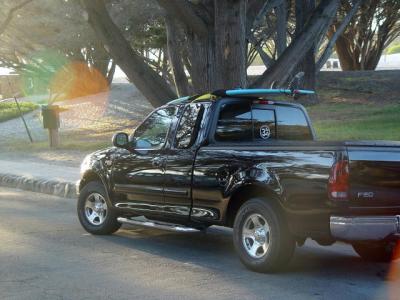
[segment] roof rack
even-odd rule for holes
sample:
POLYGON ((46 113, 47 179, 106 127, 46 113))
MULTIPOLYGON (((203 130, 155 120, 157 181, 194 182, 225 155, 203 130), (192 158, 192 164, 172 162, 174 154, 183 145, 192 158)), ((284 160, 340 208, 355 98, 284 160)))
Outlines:
POLYGON ((277 95, 282 94, 292 96, 306 95, 315 94, 315 91, 310 90, 292 89, 294 90, 288 89, 236 89, 232 90, 218 90, 211 93, 217 96, 245 96, 243 95, 249 96, 272 95, 277 95))
POLYGON ((274 95, 286 95, 296 97, 303 95, 315 94, 315 91, 310 90, 294 89, 235 89, 233 90, 219 90, 209 93, 191 96, 182 97, 168 102, 168 104, 180 104, 188 102, 192 102, 199 101, 207 99, 213 99, 213 100, 217 97, 242 96, 251 96, 274 95))
POLYGON ((183 103, 189 100, 190 98, 190 96, 184 96, 186 97, 181 97, 170 101, 166 104, 178 104, 183 103))

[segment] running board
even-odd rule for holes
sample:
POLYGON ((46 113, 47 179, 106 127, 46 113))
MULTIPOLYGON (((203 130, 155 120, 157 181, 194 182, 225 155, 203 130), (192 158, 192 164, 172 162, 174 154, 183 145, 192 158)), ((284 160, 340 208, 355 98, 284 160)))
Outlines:
POLYGON ((200 230, 195 228, 187 227, 183 225, 180 225, 171 223, 156 221, 152 221, 145 218, 141 218, 143 219, 141 220, 135 218, 131 218, 119 217, 118 216, 117 221, 124 224, 136 225, 144 227, 161 229, 164 230, 176 232, 184 232, 188 233, 193 232, 200 232, 200 230))

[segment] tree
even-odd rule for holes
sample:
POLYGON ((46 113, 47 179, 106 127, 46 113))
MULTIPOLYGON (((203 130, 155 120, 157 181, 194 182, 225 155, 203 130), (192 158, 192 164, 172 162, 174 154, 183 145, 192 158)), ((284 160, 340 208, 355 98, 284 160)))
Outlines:
POLYGON ((291 36, 291 44, 287 47, 288 40, 285 28, 290 27, 288 13, 291 5, 291 1, 283 0, 262 1, 256 0, 158 0, 157 3, 164 9, 167 43, 162 56, 168 58, 169 69, 172 73, 172 80, 166 81, 154 67, 147 68, 148 62, 129 41, 136 38, 127 36, 110 16, 113 7, 101 0, 81 0, 89 16, 89 22, 111 55, 125 72, 130 80, 137 86, 153 105, 159 105, 176 96, 168 87, 172 84, 177 95, 183 95, 189 92, 200 93, 207 91, 226 88, 245 87, 249 85, 246 72, 250 60, 258 53, 262 55, 268 68, 266 72, 252 86, 265 86, 277 80, 282 84, 286 82, 307 52, 315 52, 312 48, 322 39, 336 14, 338 0, 331 1, 322 0, 316 9, 312 6, 304 16, 302 23, 303 28, 297 32, 296 36, 291 36), (265 52, 264 47, 268 44, 273 45, 272 57, 265 52))
POLYGON ((11 8, 10 8, 7 14, 5 19, 0 25, 0 35, 2 35, 13 18, 15 13, 22 8, 34 0, 26 0, 15 6, 11 8))
MULTIPOLYGON (((386 0, 382 1, 374 0, 365 0, 360 6, 360 8, 345 30, 337 39, 335 47, 341 66, 343 70, 375 70, 383 51, 400 33, 400 1, 396 0, 386 0)), ((341 8, 338 12, 338 20, 345 18, 352 8, 350 1, 342 0, 341 8)), ((329 31, 329 35, 335 35, 336 25, 329 31)))
POLYGON ((176 24, 176 20, 170 16, 166 16, 165 22, 167 31, 167 39, 168 43, 167 45, 169 61, 172 71, 174 83, 176 87, 177 93, 180 96, 188 95, 192 93, 189 84, 187 76, 186 76, 184 63, 182 59, 184 55, 181 45, 185 42, 184 31, 176 24))
MULTIPOLYGON (((283 86, 296 72, 304 70, 311 79, 306 85, 313 88, 317 52, 336 13, 339 0, 320 0, 317 7, 314 0, 134 0, 81 0, 62 2, 61 8, 52 0, 34 0, 29 12, 24 12, 23 18, 18 18, 0 39, 0 60, 5 65, 20 68, 28 62, 31 69, 38 68, 45 59, 30 54, 51 47, 69 60, 85 61, 89 69, 97 69, 102 73, 112 75, 115 65, 119 65, 128 77, 154 106, 158 106, 180 95, 205 92, 220 89, 252 86, 256 87, 269 86, 273 81, 283 86), (247 67, 259 54, 268 70, 253 83, 247 76, 247 67), (35 19, 32 14, 43 16, 35 19), (82 5, 71 5, 77 2, 82 5)), ((9 7, 12 0, 6 0, 9 7)), ((46 65, 45 70, 53 69, 46 65)))
MULTIPOLYGON (((305 53, 303 58, 298 65, 296 69, 304 72, 304 88, 314 90, 315 88, 316 81, 315 77, 316 73, 315 54, 318 40, 314 40, 309 50, 305 53)), ((296 25, 295 34, 297 38, 300 35, 315 9, 316 4, 316 0, 296 0, 295 4, 296 18, 296 25)), ((308 98, 314 97, 313 102, 317 101, 315 96, 313 95, 308 98)))
POLYGON ((322 0, 313 12, 302 30, 292 41, 276 62, 263 73, 252 85, 254 87, 264 85, 268 86, 275 82, 282 84, 289 78, 296 67, 304 58, 309 50, 311 50, 318 41, 322 40, 336 13, 338 6, 338 1, 322 0))
POLYGON ((346 16, 341 20, 337 19, 333 24, 331 29, 329 30, 327 35, 329 39, 325 48, 321 52, 321 54, 316 65, 316 71, 318 72, 328 60, 332 53, 337 40, 346 28, 354 16, 363 0, 356 0, 353 4, 346 16))
POLYGON ((164 8, 168 16, 179 21, 176 25, 184 28, 186 37, 188 58, 187 59, 188 68, 193 85, 192 89, 197 93, 230 87, 244 87, 247 85, 246 78, 246 48, 247 44, 246 39, 246 16, 247 9, 245 0, 239 0, 199 1, 195 2, 175 0, 158 0, 159 5, 164 8))
POLYGON ((107 50, 116 62, 129 78, 143 94, 153 106, 159 106, 165 103, 166 100, 175 98, 175 93, 171 90, 170 86, 156 71, 152 69, 138 53, 134 51, 117 26, 113 21, 110 16, 103 0, 83 0, 82 2, 88 14, 88 21, 91 26, 107 50))
MULTIPOLYGON (((0 26, 0 66, 10 68, 22 75, 23 81, 27 83, 23 88, 25 92, 45 93, 54 87, 50 82, 57 76, 59 83, 67 80, 60 80, 59 72, 67 78, 71 77, 84 67, 85 78, 89 79, 92 75, 92 82, 97 81, 100 74, 106 86, 111 82, 115 69, 115 64, 104 47, 97 39, 85 20, 81 18, 82 12, 75 4, 65 1, 58 2, 49 0, 21 1, 17 5, 15 1, 7 0, 2 3, 5 12, 4 21, 0 26)), ((75 86, 74 93, 66 96, 79 96, 94 92, 95 84, 89 84, 86 79, 75 86)), ((60 86, 57 87, 58 93, 51 90, 50 94, 56 97, 60 97, 60 86)), ((98 92, 104 90, 103 85, 98 92)))

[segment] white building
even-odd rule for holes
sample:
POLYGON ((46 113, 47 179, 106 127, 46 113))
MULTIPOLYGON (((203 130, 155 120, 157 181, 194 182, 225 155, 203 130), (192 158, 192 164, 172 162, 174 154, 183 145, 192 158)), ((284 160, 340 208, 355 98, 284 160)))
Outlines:
MULTIPOLYGON (((377 67, 376 70, 396 70, 400 69, 400 53, 396 54, 382 55, 377 67)), ((321 70, 324 71, 342 71, 339 59, 335 58, 330 58, 325 64, 321 70)), ((265 66, 250 66, 247 71, 248 75, 258 75, 262 74, 265 70, 265 66)))

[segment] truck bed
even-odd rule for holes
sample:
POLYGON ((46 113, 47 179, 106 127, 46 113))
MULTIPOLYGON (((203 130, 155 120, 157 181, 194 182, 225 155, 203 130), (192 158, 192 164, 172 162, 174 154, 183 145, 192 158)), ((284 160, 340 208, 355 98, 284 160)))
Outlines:
MULTIPOLYGON (((322 212, 330 213, 343 208, 353 208, 367 213, 372 211, 376 214, 386 213, 391 210, 400 212, 400 142, 380 141, 273 141, 268 142, 245 144, 247 143, 224 143, 209 145, 200 149, 196 157, 193 181, 193 209, 207 207, 214 211, 224 209, 224 202, 235 191, 235 185, 241 185, 245 181, 252 183, 261 181, 276 193, 286 208, 299 214, 310 213, 320 214, 322 212), (348 158, 350 170, 349 193, 349 200, 342 203, 333 203, 328 198, 327 186, 332 167, 340 153, 348 158)), ((225 211, 219 211, 219 215, 224 215, 225 211)))

